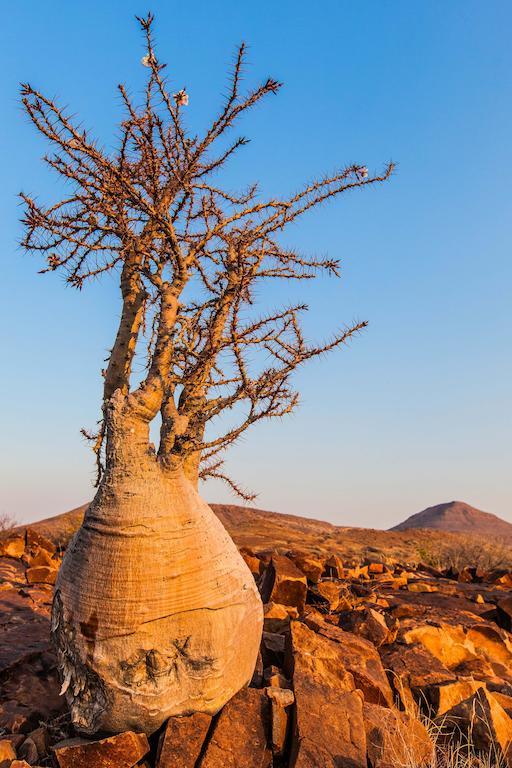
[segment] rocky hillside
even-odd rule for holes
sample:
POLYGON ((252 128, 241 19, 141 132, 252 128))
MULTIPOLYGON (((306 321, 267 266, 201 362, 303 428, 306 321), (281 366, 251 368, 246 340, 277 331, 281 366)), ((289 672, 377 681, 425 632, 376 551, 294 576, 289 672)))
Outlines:
MULTIPOLYGON (((107 738, 81 739, 74 734, 59 685, 55 658, 49 644, 49 619, 52 591, 61 561, 61 552, 37 531, 26 529, 0 543, 0 766, 12 768, 53 765, 62 768, 132 768, 335 768, 424 768, 446 765, 446 745, 468 738, 473 751, 484 753, 490 761, 478 765, 510 765, 512 733, 512 570, 487 571, 470 566, 440 571, 426 565, 415 567, 373 554, 353 566, 337 554, 320 554, 295 547, 285 551, 240 549, 258 585, 264 604, 264 627, 260 651, 250 686, 236 695, 214 718, 201 714, 169 719, 152 737, 130 731, 107 738), (436 727, 428 732, 425 718, 436 727)), ((237 508, 229 509, 231 526, 238 520, 237 508)), ((258 527, 262 519, 256 515, 252 522, 258 527)), ((317 531, 321 542, 324 527, 317 531)))
MULTIPOLYGON (((233 505, 211 504, 212 508, 239 547, 247 547, 261 551, 287 552, 292 546, 304 549, 313 554, 324 555, 337 554, 347 562, 359 562, 367 556, 371 556, 411 563, 426 559, 436 565, 440 565, 439 550, 467 550, 467 541, 459 534, 426 529, 394 530, 389 531, 338 526, 315 519, 261 510, 256 508, 233 505)), ((30 525, 33 529, 59 546, 65 546, 82 521, 87 504, 70 511, 30 525)))
POLYGON ((507 539, 512 541, 512 525, 493 514, 479 510, 462 501, 454 501, 433 506, 411 516, 401 523, 390 529, 392 531, 402 531, 414 529, 430 529, 486 536, 494 536, 507 539))

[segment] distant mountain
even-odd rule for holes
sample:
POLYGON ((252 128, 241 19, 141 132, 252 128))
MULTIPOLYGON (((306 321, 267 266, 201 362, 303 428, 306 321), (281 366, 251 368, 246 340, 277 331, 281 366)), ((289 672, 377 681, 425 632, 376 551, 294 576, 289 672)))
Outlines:
POLYGON ((479 510, 462 501, 453 501, 433 506, 411 516, 401 523, 390 529, 392 531, 401 531, 413 529, 430 529, 481 535, 501 536, 512 540, 512 525, 493 514, 479 510))

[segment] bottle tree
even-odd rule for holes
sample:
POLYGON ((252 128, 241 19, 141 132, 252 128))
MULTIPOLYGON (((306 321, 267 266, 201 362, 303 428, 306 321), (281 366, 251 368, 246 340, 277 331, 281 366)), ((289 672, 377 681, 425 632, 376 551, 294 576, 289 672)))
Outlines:
POLYGON ((305 305, 285 306, 265 314, 258 311, 256 298, 271 281, 306 280, 325 272, 338 275, 338 261, 308 257, 283 245, 282 234, 286 227, 317 206, 349 190, 382 182, 392 174, 392 164, 374 176, 363 165, 351 165, 306 185, 290 196, 262 199, 255 184, 239 194, 222 187, 222 169, 247 140, 242 137, 227 140, 238 119, 267 96, 278 92, 280 84, 271 78, 247 93, 240 87, 245 48, 240 46, 220 112, 201 135, 191 135, 187 127, 188 92, 171 89, 152 42, 153 17, 137 19, 145 37, 147 77, 142 103, 136 105, 124 86, 118 86, 124 107, 115 150, 104 150, 61 106, 30 85, 22 85, 22 102, 29 118, 51 147, 44 160, 67 184, 62 200, 48 207, 24 193, 24 248, 47 259, 43 272, 61 271, 70 285, 82 290, 87 282, 108 272, 118 273, 121 307, 118 329, 105 367, 101 416, 96 433, 85 435, 92 441, 98 469, 97 491, 79 530, 67 550, 55 589, 52 629, 65 692, 75 726, 86 733, 132 729, 154 731, 167 717, 195 711, 215 713, 252 675, 261 635, 262 606, 253 578, 222 525, 197 492, 199 478, 222 478, 241 496, 247 495, 223 470, 223 452, 254 424, 290 413, 299 401, 291 382, 294 371, 309 360, 342 345, 366 324, 361 322, 337 333, 327 344, 310 344, 300 327, 305 305), (133 371, 137 355, 145 355, 146 366, 142 381, 133 371), (159 446, 150 441, 150 424, 160 416, 159 446))

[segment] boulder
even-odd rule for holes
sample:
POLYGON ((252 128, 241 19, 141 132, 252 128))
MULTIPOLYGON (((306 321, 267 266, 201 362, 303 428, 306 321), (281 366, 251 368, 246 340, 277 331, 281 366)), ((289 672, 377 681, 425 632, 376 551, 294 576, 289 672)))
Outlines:
POLYGON ((340 607, 340 603, 345 594, 346 590, 343 586, 338 583, 331 581, 320 581, 314 588, 310 590, 311 598, 310 602, 320 603, 325 605, 330 612, 334 612, 340 607))
POLYGON ((293 729, 290 766, 298 768, 324 768, 328 766, 349 766, 353 768, 366 768, 366 742, 362 712, 362 694, 355 691, 354 677, 344 666, 343 652, 340 646, 310 629, 302 623, 294 621, 291 625, 287 658, 287 668, 293 679, 296 707, 293 729))
POLYGON ((368 762, 374 768, 397 768, 397 766, 414 766, 414 768, 429 765, 433 754, 433 745, 426 729, 420 721, 406 713, 372 704, 364 703, 363 708, 364 725, 366 734, 368 762))
POLYGON ((458 704, 440 717, 438 722, 442 732, 448 735, 461 737, 464 742, 468 740, 474 750, 487 752, 495 755, 497 764, 502 764, 504 758, 505 765, 511 765, 512 720, 498 702, 495 697, 484 688, 480 688, 472 696, 458 704))
POLYGON ((26 546, 29 551, 33 551, 39 548, 43 549, 52 554, 56 553, 56 545, 48 539, 38 532, 31 528, 27 528, 25 531, 25 536, 26 546))
POLYGON ((149 750, 149 745, 146 734, 127 731, 110 737, 95 741, 91 741, 79 738, 66 740, 55 745, 53 751, 59 768, 102 768, 131 768, 139 762, 149 750))
POLYGON ((485 687, 484 683, 470 679, 468 680, 462 680, 444 685, 439 686, 435 686, 428 690, 428 698, 434 709, 435 716, 439 717, 450 710, 459 703, 469 698, 479 689, 485 687))
POLYGON ((33 584, 38 583, 51 584, 51 585, 55 584, 58 572, 57 567, 47 566, 37 566, 28 568, 26 572, 26 578, 28 583, 33 584))
POLYGON ((390 646, 384 646, 381 650, 381 658, 383 666, 387 671, 393 688, 400 698, 403 706, 407 710, 414 708, 416 700, 423 698, 422 691, 429 686, 445 684, 456 681, 456 675, 447 668, 425 648, 420 645, 413 645, 405 646, 398 643, 390 646))
POLYGON ((340 613, 339 626, 345 630, 353 633, 370 641, 374 646, 378 648, 383 645, 392 643, 396 637, 397 631, 396 627, 397 621, 390 621, 392 629, 389 627, 383 614, 369 607, 363 607, 357 610, 347 611, 340 613))
POLYGON ((372 643, 351 633, 325 622, 319 614, 313 617, 309 613, 305 618, 306 624, 317 630, 319 634, 330 640, 338 647, 343 664, 346 669, 353 677, 356 687, 362 690, 366 701, 391 707, 393 703, 393 695, 378 653, 372 643))
POLYGON ((297 567, 307 578, 310 583, 317 584, 324 570, 324 561, 307 553, 296 551, 292 551, 287 555, 294 563, 297 567))
POLYGON ((272 764, 272 753, 269 746, 271 740, 270 709, 270 701, 265 691, 248 688, 239 692, 222 709, 214 726, 201 763, 201 768, 262 768, 269 768, 272 764))
POLYGON ((264 605, 264 631, 274 633, 280 633, 288 631, 291 618, 298 618, 298 612, 296 608, 290 606, 286 606, 271 602, 264 605))
POLYGON ((30 567, 43 566, 47 566, 54 569, 59 567, 58 561, 53 558, 51 553, 41 548, 37 548, 34 553, 27 556, 26 561, 30 567))
POLYGON ((254 577, 257 581, 263 571, 264 567, 263 563, 260 559, 256 557, 252 551, 245 548, 240 550, 240 554, 243 559, 254 577))
POLYGON ((156 764, 156 768, 194 768, 198 759, 212 721, 212 716, 201 713, 196 713, 185 717, 171 717, 166 724, 159 743, 156 764))
POLYGON ((419 644, 423 646, 445 666, 450 669, 465 661, 476 658, 475 648, 470 648, 466 641, 466 633, 463 627, 459 625, 450 625, 443 622, 436 625, 423 624, 412 628, 403 633, 403 640, 408 644, 419 644))
POLYGON ((272 602, 296 607, 301 614, 305 605, 307 590, 307 578, 288 557, 281 555, 273 555, 269 564, 265 570, 261 579, 260 588, 262 599, 264 603, 272 602))
POLYGON ((0 542, 0 556, 4 556, 18 559, 22 556, 25 550, 25 538, 22 536, 16 535, 18 536, 10 536, 0 542))

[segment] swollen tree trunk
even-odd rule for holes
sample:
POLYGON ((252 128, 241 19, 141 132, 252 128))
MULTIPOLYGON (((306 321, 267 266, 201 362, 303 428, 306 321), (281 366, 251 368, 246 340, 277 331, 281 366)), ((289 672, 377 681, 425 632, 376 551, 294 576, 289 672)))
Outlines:
POLYGON ((148 445, 148 423, 127 414, 120 392, 112 398, 108 419, 107 467, 102 483, 64 557, 55 590, 52 628, 67 699, 75 726, 83 732, 137 730, 152 732, 170 716, 199 712, 216 713, 252 676, 259 645, 262 625, 262 606, 253 578, 225 529, 179 468, 164 469, 148 445))

